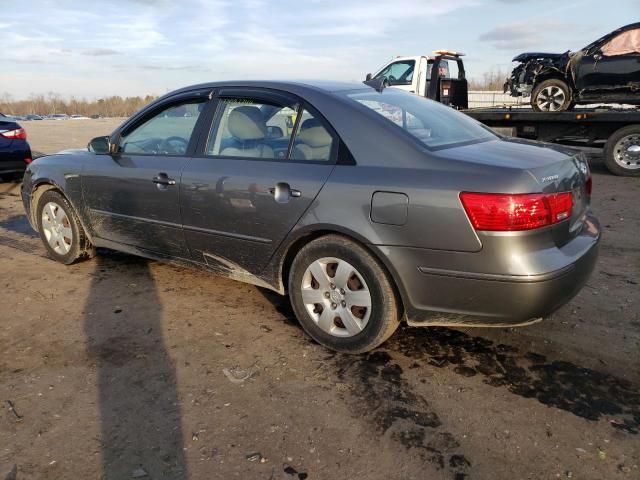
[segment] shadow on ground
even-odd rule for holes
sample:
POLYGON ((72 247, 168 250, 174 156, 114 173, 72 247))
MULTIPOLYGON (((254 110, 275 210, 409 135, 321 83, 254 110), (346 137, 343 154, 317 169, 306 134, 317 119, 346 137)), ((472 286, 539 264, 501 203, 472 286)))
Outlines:
POLYGON ((162 334, 162 308, 147 260, 128 256, 104 252, 95 258, 96 266, 85 307, 85 330, 88 353, 97 370, 103 470, 103 478, 107 480, 129 478, 162 478, 179 479, 188 478, 183 449, 181 418, 175 368, 169 356, 162 334), (118 306, 118 292, 126 292, 126 296, 137 295, 137 302, 125 310, 118 306), (107 271, 121 270, 123 275, 108 275, 107 271))

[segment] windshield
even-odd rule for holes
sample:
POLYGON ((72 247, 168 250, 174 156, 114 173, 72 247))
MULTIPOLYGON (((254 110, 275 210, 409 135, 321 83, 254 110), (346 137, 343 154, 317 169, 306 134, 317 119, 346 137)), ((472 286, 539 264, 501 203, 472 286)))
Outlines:
POLYGON ((476 121, 452 108, 416 95, 389 88, 380 93, 372 90, 347 93, 346 95, 353 100, 377 113, 390 122, 405 130, 429 148, 442 148, 462 143, 491 140, 499 137, 476 121))

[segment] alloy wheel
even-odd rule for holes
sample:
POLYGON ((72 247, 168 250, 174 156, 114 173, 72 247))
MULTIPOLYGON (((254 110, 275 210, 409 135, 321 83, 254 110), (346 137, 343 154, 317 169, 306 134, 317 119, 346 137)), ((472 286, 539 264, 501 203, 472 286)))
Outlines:
POLYGON ((559 86, 550 85, 541 90, 536 99, 536 103, 540 110, 545 111, 558 111, 565 102, 566 98, 565 92, 559 86))

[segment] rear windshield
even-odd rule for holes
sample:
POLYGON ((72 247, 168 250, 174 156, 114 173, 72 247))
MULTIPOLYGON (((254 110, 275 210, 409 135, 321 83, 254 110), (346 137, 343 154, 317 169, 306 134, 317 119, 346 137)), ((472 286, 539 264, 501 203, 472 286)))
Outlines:
POLYGON ((374 91, 361 91, 346 93, 349 98, 374 111, 392 123, 408 132, 426 146, 430 148, 442 148, 463 143, 470 143, 495 139, 498 136, 476 121, 452 108, 416 95, 391 88, 387 88, 381 93, 374 91))

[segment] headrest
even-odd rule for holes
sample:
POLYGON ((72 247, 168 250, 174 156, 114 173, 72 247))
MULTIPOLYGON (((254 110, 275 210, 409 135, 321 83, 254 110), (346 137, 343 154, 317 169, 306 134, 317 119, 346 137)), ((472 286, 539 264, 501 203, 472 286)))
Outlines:
POLYGON ((301 124, 300 131, 297 137, 298 141, 313 148, 325 147, 330 145, 332 141, 332 137, 317 119, 307 119, 301 124))
POLYGON ((309 118, 304 121, 303 121, 301 125, 300 130, 303 130, 314 127, 321 126, 321 122, 318 119, 314 118, 309 118))
POLYGON ((228 129, 232 136, 241 140, 255 140, 264 139, 267 133, 266 123, 258 107, 251 106, 236 107, 230 114, 228 121, 228 129))

